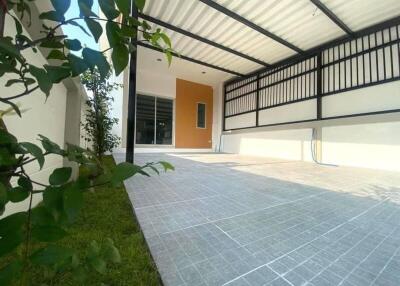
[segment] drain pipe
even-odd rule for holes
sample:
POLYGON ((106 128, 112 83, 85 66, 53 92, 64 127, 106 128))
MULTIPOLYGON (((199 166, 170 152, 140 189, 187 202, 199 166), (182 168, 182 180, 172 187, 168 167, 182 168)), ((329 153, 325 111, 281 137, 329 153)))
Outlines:
POLYGON ((221 153, 222 135, 227 134, 229 134, 233 132, 230 130, 227 131, 221 132, 219 139, 218 152, 219 153, 221 153))
POLYGON ((316 159, 317 152, 316 148, 317 138, 317 131, 315 127, 313 128, 312 129, 311 147, 311 151, 312 159, 316 164, 325 166, 338 167, 338 165, 330 164, 323 163, 318 161, 317 157, 316 159))

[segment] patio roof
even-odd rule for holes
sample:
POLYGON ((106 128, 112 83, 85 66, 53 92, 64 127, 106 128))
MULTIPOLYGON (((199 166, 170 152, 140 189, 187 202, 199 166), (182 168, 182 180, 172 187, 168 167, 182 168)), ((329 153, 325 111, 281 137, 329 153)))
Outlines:
POLYGON ((248 1, 242 0, 199 0, 162 0, 149 2, 140 17, 162 28, 170 37, 176 51, 181 54, 183 59, 207 66, 234 75, 246 74, 262 68, 267 68, 292 56, 304 54, 317 47, 337 39, 353 37, 358 31, 385 21, 395 18, 399 21, 400 2, 396 0, 355 0, 351 1, 343 0, 286 0, 282 1, 274 0, 269 1, 261 0, 248 1))

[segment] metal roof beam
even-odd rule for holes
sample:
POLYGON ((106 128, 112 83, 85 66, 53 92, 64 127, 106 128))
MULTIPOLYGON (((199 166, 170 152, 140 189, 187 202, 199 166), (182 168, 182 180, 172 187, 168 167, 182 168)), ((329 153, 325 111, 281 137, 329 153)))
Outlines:
POLYGON ((225 51, 246 59, 266 67, 270 67, 271 65, 265 62, 247 55, 238 51, 232 49, 207 39, 195 34, 178 27, 175 26, 171 24, 144 14, 140 13, 139 16, 143 19, 151 22, 158 25, 179 33, 197 40, 225 51))
MULTIPOLYGON (((229 73, 240 77, 244 76, 243 74, 221 67, 208 63, 195 59, 183 55, 179 55, 176 53, 172 52, 172 53, 175 57, 183 59, 194 63, 208 67, 214 69, 219 70, 223 72, 229 73)), ((141 42, 137 42, 137 45, 150 49, 163 53, 163 51, 161 48, 155 47, 151 45, 141 42)))
POLYGON ((354 32, 339 18, 321 2, 318 0, 309 0, 318 8, 328 17, 338 26, 350 36, 352 37, 354 36, 354 32))
POLYGON ((198 0, 200 1, 207 5, 224 14, 245 25, 270 38, 291 49, 299 53, 305 52, 301 49, 283 39, 259 26, 243 17, 234 12, 219 4, 211 0, 198 0))

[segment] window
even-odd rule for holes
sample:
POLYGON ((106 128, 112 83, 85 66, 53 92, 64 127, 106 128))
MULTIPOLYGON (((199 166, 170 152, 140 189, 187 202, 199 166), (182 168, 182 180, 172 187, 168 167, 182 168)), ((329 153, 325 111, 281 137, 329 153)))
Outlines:
POLYGON ((206 128, 206 105, 203 103, 197 103, 197 128, 206 128))

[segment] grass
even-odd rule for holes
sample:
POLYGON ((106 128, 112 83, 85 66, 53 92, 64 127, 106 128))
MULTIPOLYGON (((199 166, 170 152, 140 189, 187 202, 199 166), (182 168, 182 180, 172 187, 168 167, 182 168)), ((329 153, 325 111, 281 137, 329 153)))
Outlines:
MULTIPOLYGON (((114 264, 109 266, 106 274, 102 275, 96 272, 91 273, 84 284, 85 286, 98 285, 102 283, 106 285, 144 285, 148 286, 161 284, 159 276, 146 244, 131 206, 129 198, 124 187, 113 188, 105 187, 97 187, 93 192, 85 192, 85 206, 78 220, 68 230, 69 235, 57 243, 65 247, 71 247, 82 254, 93 239, 100 243, 108 237, 112 239, 117 247, 120 251, 122 262, 119 264, 114 264)), ((43 273, 35 270, 31 279, 31 285, 43 285, 68 286, 77 285, 76 281, 72 279, 71 274, 67 274, 62 276, 57 276, 50 281, 44 281, 42 277, 43 273)), ((111 156, 105 156, 104 161, 106 167, 116 163, 111 156)))

